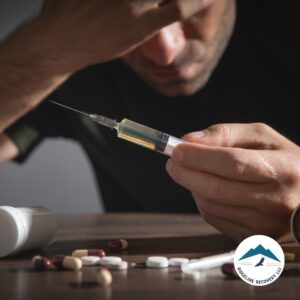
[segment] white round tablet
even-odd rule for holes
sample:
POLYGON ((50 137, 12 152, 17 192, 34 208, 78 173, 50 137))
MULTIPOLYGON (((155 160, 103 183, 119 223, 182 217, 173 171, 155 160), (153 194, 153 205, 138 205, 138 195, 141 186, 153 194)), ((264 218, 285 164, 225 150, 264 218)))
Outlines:
POLYGON ((83 256, 80 258, 84 266, 92 266, 99 265, 100 259, 100 257, 96 256, 83 256))
POLYGON ((110 270, 115 270, 120 271, 129 269, 128 268, 128 262, 126 261, 120 261, 122 262, 117 262, 111 263, 106 265, 106 268, 110 270))
POLYGON ((185 258, 173 258, 169 259, 169 266, 174 267, 181 267, 182 264, 190 262, 189 261, 189 259, 185 258))
POLYGON ((105 256, 100 259, 100 265, 105 266, 110 264, 117 263, 122 261, 122 258, 117 256, 105 256))
POLYGON ((150 256, 152 257, 148 257, 146 263, 147 267, 152 268, 167 268, 169 266, 168 259, 167 257, 157 256, 150 256))

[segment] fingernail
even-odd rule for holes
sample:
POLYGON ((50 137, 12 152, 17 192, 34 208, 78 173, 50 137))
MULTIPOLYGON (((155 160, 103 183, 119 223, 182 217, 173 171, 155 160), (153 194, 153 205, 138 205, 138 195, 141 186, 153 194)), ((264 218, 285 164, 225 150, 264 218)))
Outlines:
POLYGON ((172 160, 173 159, 169 159, 167 162, 166 167, 167 171, 170 172, 171 172, 172 168, 174 164, 172 160))
POLYGON ((204 137, 205 135, 205 131, 201 131, 194 133, 194 135, 196 139, 200 139, 204 137))
POLYGON ((172 157, 174 160, 179 162, 183 160, 183 151, 181 149, 175 148, 172 154, 172 157))
POLYGON ((196 142, 200 140, 204 137, 206 133, 204 132, 206 131, 197 131, 199 132, 194 132, 187 135, 187 141, 192 142, 196 142))

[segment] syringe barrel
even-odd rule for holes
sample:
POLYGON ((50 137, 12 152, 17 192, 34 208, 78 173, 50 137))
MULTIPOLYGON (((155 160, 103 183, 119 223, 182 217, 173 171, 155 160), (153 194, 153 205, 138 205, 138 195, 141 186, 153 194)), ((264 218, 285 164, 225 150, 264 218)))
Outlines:
POLYGON ((123 119, 118 125, 117 130, 118 137, 139 145, 158 152, 162 153, 166 155, 171 156, 174 149, 177 145, 183 142, 183 140, 178 139, 160 131, 151 128, 146 126, 132 121, 127 119, 123 119))
POLYGON ((175 137, 171 136, 169 136, 169 139, 166 147, 163 153, 168 156, 171 156, 176 146, 184 142, 182 139, 179 139, 175 137))

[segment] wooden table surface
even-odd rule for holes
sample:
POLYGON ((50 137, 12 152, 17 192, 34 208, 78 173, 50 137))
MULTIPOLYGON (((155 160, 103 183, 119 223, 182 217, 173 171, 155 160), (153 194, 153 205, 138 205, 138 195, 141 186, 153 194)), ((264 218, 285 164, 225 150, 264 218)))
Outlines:
MULTIPOLYGON (((155 214, 116 214, 94 215, 63 215, 59 217, 60 229, 54 243, 42 250, 24 254, 14 257, 0 260, 0 299, 6 300, 65 299, 83 299, 87 300, 98 299, 126 299, 135 300, 184 299, 189 300, 198 299, 273 299, 300 299, 300 277, 296 274, 289 274, 282 276, 274 283, 265 287, 253 287, 238 279, 229 279, 223 276, 219 269, 208 271, 202 280, 182 279, 180 272, 169 269, 130 269, 126 271, 112 271, 113 277, 113 283, 111 287, 103 288, 96 283, 95 275, 98 267, 84 267, 81 272, 51 270, 44 272, 36 272, 31 268, 30 260, 33 255, 44 255, 69 254, 75 249, 104 247, 108 240, 116 238, 127 238, 130 247, 119 255, 129 262, 144 262, 147 257, 153 255, 161 255, 169 257, 180 257, 197 258, 208 255, 234 250, 237 246, 228 239, 203 221, 199 215, 155 214)), ((300 251, 296 246, 290 245, 288 250, 300 251)))

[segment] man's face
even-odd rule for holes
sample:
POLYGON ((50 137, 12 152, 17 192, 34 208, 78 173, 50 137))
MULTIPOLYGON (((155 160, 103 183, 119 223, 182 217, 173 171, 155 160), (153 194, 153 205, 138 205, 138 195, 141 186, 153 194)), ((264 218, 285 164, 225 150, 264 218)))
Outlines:
POLYGON ((141 76, 147 84, 157 91, 168 96, 187 96, 193 94, 204 86, 210 77, 222 54, 227 44, 233 29, 235 18, 235 0, 214 0, 210 5, 188 20, 184 22, 178 22, 163 28, 152 37, 137 48, 124 56, 123 59, 135 72, 141 76))

